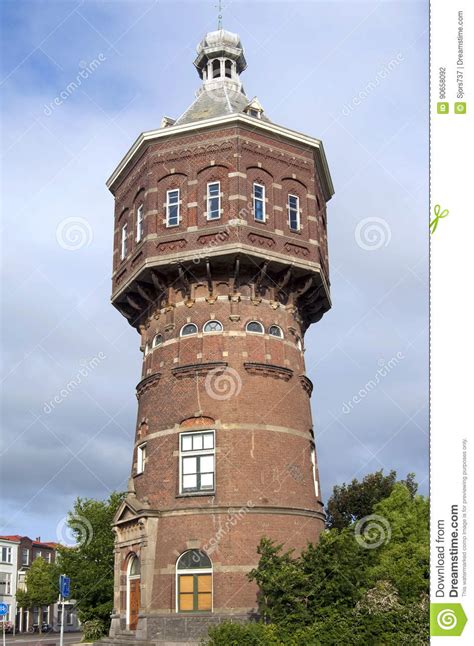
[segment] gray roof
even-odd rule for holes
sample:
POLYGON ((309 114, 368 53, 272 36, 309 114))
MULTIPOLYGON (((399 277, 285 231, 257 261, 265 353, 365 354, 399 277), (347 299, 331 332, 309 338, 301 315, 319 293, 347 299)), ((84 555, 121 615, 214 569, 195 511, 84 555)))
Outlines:
MULTIPOLYGON (((175 122, 176 125, 185 124, 206 119, 223 116, 235 113, 242 113, 249 104, 251 100, 242 92, 236 91, 229 88, 222 84, 222 87, 202 90, 193 103, 175 122)), ((269 119, 262 114, 262 119, 269 122, 269 119)))

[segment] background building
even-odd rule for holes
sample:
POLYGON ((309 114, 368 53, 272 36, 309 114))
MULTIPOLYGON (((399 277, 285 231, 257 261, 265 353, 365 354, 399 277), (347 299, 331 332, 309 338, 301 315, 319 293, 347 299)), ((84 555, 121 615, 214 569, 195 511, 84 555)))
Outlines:
POLYGON ((226 617, 244 621, 257 613, 257 590, 246 575, 258 562, 256 547, 264 534, 298 551, 317 540, 324 524, 310 406, 312 384, 304 372, 304 334, 310 324, 319 320, 330 306, 325 204, 334 192, 321 141, 273 124, 258 99, 246 96, 239 76, 247 66, 239 36, 224 30, 208 33, 199 45, 195 66, 203 82, 195 101, 177 120, 165 116, 160 129, 140 135, 107 183, 116 198, 112 303, 139 332, 143 354, 142 379, 137 387, 138 415, 130 490, 116 517, 115 607, 110 638, 121 639, 133 631, 137 640, 189 639, 226 617))
MULTIPOLYGON (((0 600, 8 604, 10 608, 9 621, 13 623, 16 632, 27 632, 41 621, 52 626, 54 630, 59 630, 62 610, 57 603, 47 606, 30 609, 18 607, 15 595, 17 591, 26 589, 26 575, 33 561, 37 558, 42 558, 49 563, 54 563, 56 559, 56 551, 58 544, 54 542, 42 542, 39 537, 33 540, 25 536, 14 535, 0 537, 1 550, 0 555, 0 600)), ((74 600, 70 600, 65 606, 66 621, 65 626, 65 631, 79 630, 79 624, 74 600)))

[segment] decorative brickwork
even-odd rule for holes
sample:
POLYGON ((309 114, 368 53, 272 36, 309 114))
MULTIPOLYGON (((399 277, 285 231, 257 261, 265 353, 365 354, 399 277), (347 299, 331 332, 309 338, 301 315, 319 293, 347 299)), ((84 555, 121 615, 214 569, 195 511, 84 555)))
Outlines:
POLYGON ((255 616, 257 607, 256 586, 248 582, 247 573, 258 563, 257 544, 264 534, 300 552, 308 541, 316 542, 324 526, 309 400, 313 387, 305 372, 303 339, 309 324, 318 321, 330 306, 326 227, 326 202, 333 192, 321 142, 271 124, 257 100, 251 103, 244 95, 238 76, 246 64, 238 37, 228 32, 211 32, 201 43, 196 65, 204 84, 194 105, 176 122, 168 119, 161 130, 144 134, 118 167, 108 184, 115 197, 115 221, 112 302, 139 334, 143 360, 141 380, 137 386, 138 414, 129 492, 116 517, 115 603, 110 640, 120 641, 133 635, 138 642, 189 639, 205 632, 207 626, 228 617, 241 621, 255 616), (299 199, 298 227, 291 226, 289 195, 299 199), (176 567, 178 561, 196 566, 188 576, 176 567), (256 182, 262 202, 258 215, 253 198, 256 182), (137 234, 137 209, 143 208, 143 226, 137 234), (126 223, 128 237, 124 248, 123 228, 126 223), (220 81, 216 69, 226 74, 220 81))

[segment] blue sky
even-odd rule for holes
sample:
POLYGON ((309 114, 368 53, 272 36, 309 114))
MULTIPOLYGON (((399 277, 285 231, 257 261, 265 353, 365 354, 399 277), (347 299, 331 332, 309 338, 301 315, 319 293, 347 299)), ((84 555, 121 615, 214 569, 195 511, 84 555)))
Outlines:
MULTIPOLYGON (((127 488, 136 417, 134 388, 140 377, 141 360, 138 335, 110 304, 113 218, 113 200, 105 186, 106 179, 141 130, 157 128, 163 115, 177 117, 188 107, 200 82, 192 63, 198 41, 216 26, 215 2, 59 1, 6 1, 2 3, 3 238, 2 255, 4 286, 2 317, 3 364, 1 533, 18 533, 64 540, 62 521, 76 496, 105 498, 111 490, 127 488), (53 103, 93 60, 100 61, 95 70, 57 106, 53 103), (82 371, 88 375, 50 412, 45 405, 82 371), (79 217, 82 245, 73 236, 64 243, 64 220, 79 217), (88 368, 93 357, 101 357, 97 366, 88 368)), ((257 95, 272 121, 323 139, 336 191, 328 209, 330 257, 333 309, 306 334, 306 370, 314 383, 313 410, 323 495, 327 499, 334 485, 380 468, 416 473, 424 493, 428 489, 428 2, 224 2, 224 27, 240 33, 249 66, 242 77, 247 95, 257 95)))

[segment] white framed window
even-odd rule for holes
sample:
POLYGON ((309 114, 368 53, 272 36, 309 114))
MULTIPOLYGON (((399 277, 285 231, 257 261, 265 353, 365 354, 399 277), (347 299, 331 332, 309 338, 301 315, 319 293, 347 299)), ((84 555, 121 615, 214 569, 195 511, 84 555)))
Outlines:
POLYGON ((45 560, 49 563, 53 562, 52 561, 52 554, 51 552, 47 552, 45 556, 46 556, 46 558, 45 560))
POLYGON ((217 320, 211 320, 207 322, 206 322, 203 327, 203 332, 205 333, 218 332, 222 332, 223 330, 223 326, 221 322, 217 320))
POLYGON ((140 242, 142 240, 143 234, 143 229, 144 209, 144 205, 142 204, 137 208, 136 215, 136 242, 140 242))
POLYGON ((212 579, 213 575, 211 559, 201 550, 189 550, 181 555, 178 560, 176 566, 176 611, 181 613, 190 612, 212 612, 213 608, 212 579))
POLYGON ((247 323, 246 327, 246 331, 255 334, 264 334, 264 328, 262 324, 260 322, 256 321, 251 321, 247 323))
POLYGON ((193 323, 190 323, 186 324, 182 327, 180 332, 180 336, 187 336, 197 334, 198 330, 197 326, 193 323))
POLYGON ((271 325, 268 331, 269 335, 276 337, 283 338, 283 332, 281 328, 279 326, 275 325, 271 325))
POLYGON ((11 573, 4 572, 0 572, 0 595, 11 595, 11 577, 12 577, 11 573))
POLYGON ((180 217, 180 189, 172 189, 167 191, 166 196, 166 226, 169 227, 178 226, 180 217))
POLYGON ((163 338, 161 334, 156 334, 153 339, 152 343, 152 347, 155 348, 163 344, 163 338))
POLYGON ((221 215, 221 203, 220 182, 218 181, 216 182, 211 182, 207 184, 207 219, 210 220, 219 219, 221 215))
POLYGON ((201 432, 180 433, 180 493, 184 493, 214 491, 215 487, 215 431, 204 431, 201 432))
POLYGON ((1 548, 0 557, 1 562, 6 563, 12 563, 12 549, 10 546, 6 546, 1 548))
POLYGON ((120 256, 121 260, 125 259, 125 258, 127 254, 127 246, 128 228, 128 224, 126 223, 122 226, 121 233, 121 239, 120 256))
POLYGON ((146 443, 143 443, 137 447, 137 466, 136 471, 137 475, 143 473, 145 468, 146 454, 146 443))
POLYGON ((288 206, 287 204, 288 212, 288 220, 290 230, 299 231, 300 229, 300 202, 299 197, 295 195, 289 194, 288 197, 288 206))
POLYGON ((311 445, 310 454, 311 458, 312 470, 313 479, 314 483, 315 495, 318 499, 319 495, 319 483, 317 478, 316 461, 316 456, 315 449, 314 445, 311 445))
POLYGON ((265 212, 265 186, 258 183, 253 183, 253 202, 254 218, 256 221, 265 222, 266 217, 265 212))

